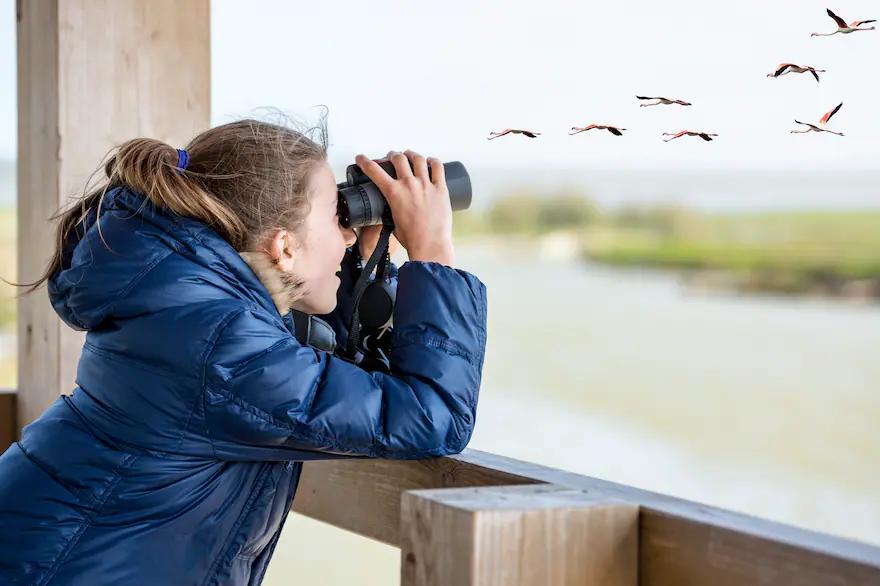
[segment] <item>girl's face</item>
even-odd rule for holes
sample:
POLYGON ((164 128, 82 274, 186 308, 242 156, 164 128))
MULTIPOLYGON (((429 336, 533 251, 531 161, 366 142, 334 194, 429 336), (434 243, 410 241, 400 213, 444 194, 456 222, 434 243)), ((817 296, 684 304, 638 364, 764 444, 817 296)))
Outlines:
POLYGON ((346 250, 356 242, 356 236, 353 230, 344 228, 340 225, 337 213, 337 190, 335 178, 329 166, 324 162, 313 171, 310 183, 311 208, 298 237, 291 232, 279 230, 273 238, 271 245, 273 257, 281 259, 278 265, 283 282, 290 290, 300 283, 299 293, 291 303, 292 308, 309 314, 318 315, 330 313, 336 306, 340 280, 337 275, 346 250))

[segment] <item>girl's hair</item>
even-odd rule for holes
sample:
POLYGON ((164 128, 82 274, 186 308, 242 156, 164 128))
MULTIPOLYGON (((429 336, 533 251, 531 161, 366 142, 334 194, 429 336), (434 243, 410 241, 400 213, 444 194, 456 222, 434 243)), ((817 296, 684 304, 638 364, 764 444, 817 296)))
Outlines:
MULTIPOLYGON (((111 187, 124 186, 145 195, 153 205, 179 215, 195 218, 209 225, 238 251, 255 250, 267 231, 280 228, 299 232, 310 209, 309 182, 312 171, 327 158, 326 109, 317 126, 300 131, 292 129, 289 122, 275 123, 246 119, 212 128, 196 136, 186 147, 189 157, 185 170, 178 168, 178 150, 159 140, 140 138, 127 141, 109 152, 103 165, 104 177, 90 190, 88 183, 82 196, 75 198, 71 205, 53 215, 49 220, 59 220, 56 231, 56 249, 42 276, 36 282, 12 285, 29 288, 24 294, 33 292, 63 267, 68 239, 94 211, 100 235, 100 209, 105 194, 111 187)), ((92 178, 102 170, 99 166, 92 178)))

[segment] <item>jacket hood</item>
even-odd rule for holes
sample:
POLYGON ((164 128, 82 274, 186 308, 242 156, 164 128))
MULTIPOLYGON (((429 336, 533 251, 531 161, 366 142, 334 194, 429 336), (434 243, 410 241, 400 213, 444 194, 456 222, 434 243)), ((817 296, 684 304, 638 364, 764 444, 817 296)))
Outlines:
POLYGON ((111 320, 124 319, 182 305, 236 297, 248 300, 281 317, 269 292, 248 264, 234 248, 205 223, 157 208, 143 195, 121 186, 108 191, 104 198, 98 224, 94 210, 78 225, 65 244, 62 267, 47 281, 51 305, 66 324, 77 330, 95 330, 111 320))

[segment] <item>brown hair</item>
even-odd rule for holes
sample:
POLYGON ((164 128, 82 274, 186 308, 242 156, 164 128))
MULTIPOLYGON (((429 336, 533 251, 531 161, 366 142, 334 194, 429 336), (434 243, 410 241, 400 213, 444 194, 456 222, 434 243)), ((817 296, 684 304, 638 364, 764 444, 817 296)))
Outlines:
POLYGON ((189 157, 185 170, 178 168, 178 150, 161 141, 145 138, 130 140, 109 151, 103 166, 105 178, 90 190, 88 185, 81 196, 49 219, 59 220, 56 231, 56 249, 42 276, 36 282, 13 285, 30 288, 23 294, 32 293, 63 267, 67 239, 93 210, 100 235, 100 211, 103 198, 108 189, 117 186, 126 186, 146 196, 155 207, 203 221, 211 227, 238 251, 254 250, 268 231, 281 228, 296 232, 300 230, 310 209, 309 182, 312 171, 326 159, 327 134, 325 110, 318 126, 301 131, 292 129, 289 122, 275 123, 246 119, 215 127, 199 134, 186 147, 189 157))

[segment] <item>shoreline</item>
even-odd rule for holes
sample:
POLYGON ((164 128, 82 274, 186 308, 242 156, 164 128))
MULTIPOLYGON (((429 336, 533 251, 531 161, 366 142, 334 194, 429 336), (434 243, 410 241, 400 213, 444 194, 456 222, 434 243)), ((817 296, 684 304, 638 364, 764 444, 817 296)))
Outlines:
POLYGON ((727 268, 716 266, 693 266, 699 263, 692 258, 679 262, 672 258, 632 255, 618 257, 614 254, 615 248, 607 248, 601 252, 592 247, 588 236, 569 232, 552 232, 547 234, 517 235, 473 234, 458 235, 456 239, 462 246, 492 249, 505 248, 515 250, 518 254, 533 255, 543 261, 573 261, 630 271, 656 271, 676 276, 686 290, 707 293, 731 293, 756 296, 769 295, 787 298, 814 298, 861 304, 880 304, 880 276, 863 278, 849 278, 824 271, 770 266, 759 268, 727 268))

